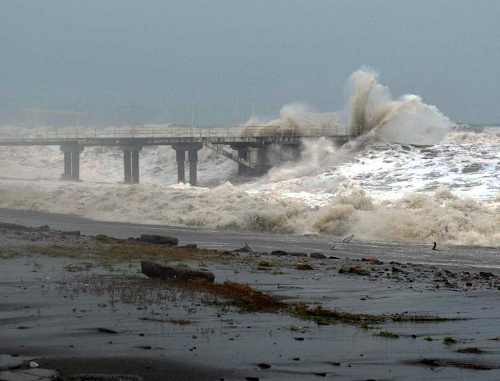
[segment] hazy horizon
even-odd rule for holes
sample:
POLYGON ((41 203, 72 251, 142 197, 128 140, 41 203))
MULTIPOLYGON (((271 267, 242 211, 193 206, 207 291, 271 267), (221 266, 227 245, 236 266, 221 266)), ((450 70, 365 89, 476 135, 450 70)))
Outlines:
POLYGON ((500 3, 444 0, 415 2, 410 0, 364 1, 271 1, 258 0, 248 3, 220 0, 132 2, 119 0, 75 2, 20 0, 3 0, 0 15, 0 52, 3 59, 0 93, 0 125, 24 121, 21 108, 35 108, 82 112, 81 125, 115 125, 115 108, 119 125, 129 124, 128 107, 134 124, 175 122, 178 106, 180 123, 191 125, 192 101, 195 101, 195 125, 230 125, 236 123, 235 104, 238 103, 238 119, 241 124, 251 118, 254 103, 256 116, 265 119, 278 118, 281 107, 287 104, 301 102, 320 112, 340 111, 347 106, 346 83, 351 73, 362 67, 370 67, 379 73, 380 83, 388 88, 395 100, 409 93, 419 95, 425 103, 435 106, 452 121, 479 124, 499 123, 500 73, 496 67, 500 51, 494 48, 500 39, 500 3))

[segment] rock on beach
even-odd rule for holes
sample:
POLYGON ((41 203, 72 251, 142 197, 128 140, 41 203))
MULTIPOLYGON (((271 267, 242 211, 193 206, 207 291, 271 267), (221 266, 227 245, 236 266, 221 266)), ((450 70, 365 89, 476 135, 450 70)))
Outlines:
POLYGON ((140 239, 145 242, 162 245, 172 245, 176 246, 179 242, 177 238, 168 236, 143 234, 140 239))
POLYGON ((214 283, 215 277, 214 273, 208 271, 198 270, 191 269, 183 267, 176 267, 168 266, 158 263, 150 261, 141 261, 141 270, 143 274, 151 278, 158 278, 163 280, 174 279, 184 281, 203 279, 207 280, 214 283))

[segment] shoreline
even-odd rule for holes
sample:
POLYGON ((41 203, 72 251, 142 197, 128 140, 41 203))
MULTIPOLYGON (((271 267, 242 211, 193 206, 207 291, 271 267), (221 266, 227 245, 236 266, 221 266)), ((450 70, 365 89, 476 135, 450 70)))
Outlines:
POLYGON ((264 252, 279 249, 291 251, 317 251, 338 256, 361 258, 375 252, 382 261, 398 260, 402 262, 407 262, 459 268, 469 268, 473 267, 482 268, 486 271, 500 271, 500 262, 498 258, 498 248, 493 247, 454 245, 439 245, 437 251, 429 250, 433 247, 430 240, 428 244, 387 242, 379 241, 360 241, 357 237, 347 245, 337 238, 326 235, 310 235, 259 233, 231 230, 219 230, 207 228, 157 225, 94 220, 79 216, 44 212, 0 208, 0 222, 12 223, 32 227, 48 225, 55 230, 77 230, 86 235, 93 235, 104 234, 123 239, 133 236, 138 236, 146 232, 150 234, 169 234, 177 237, 186 244, 196 242, 200 247, 224 250, 230 248, 241 247, 245 242, 249 242, 256 251, 264 252), (335 250, 330 250, 333 244, 335 250))
POLYGON ((165 248, 130 240, 121 240, 111 243, 75 233, 4 225, 0 227, 1 287, 3 296, 0 305, 2 331, 0 354, 12 361, 12 354, 36 358, 40 365, 61 370, 61 377, 68 379, 76 373, 120 373, 121 369, 149 380, 165 379, 166 364, 178 364, 178 372, 169 379, 243 379, 250 377, 265 379, 315 379, 320 376, 344 378, 401 378, 411 373, 413 379, 446 379, 442 377, 494 379, 500 377, 500 364, 495 357, 500 348, 497 340, 499 308, 493 301, 497 299, 500 283, 497 275, 486 271, 466 274, 466 269, 447 270, 443 268, 392 261, 375 262, 376 246, 369 261, 332 255, 290 252, 242 252, 229 245, 223 250, 165 248), (401 315, 433 315, 456 320, 420 323, 386 321, 379 323, 356 324, 339 321, 306 320, 286 313, 274 314, 257 312, 242 313, 235 307, 209 295, 166 287, 164 283, 151 280, 139 273, 139 262, 142 255, 175 265, 208 269, 214 272, 217 283, 232 281, 277 296, 287 303, 304 303, 315 309, 382 316, 401 315), (483 353, 460 353, 458 349, 476 348, 483 353), (118 334, 101 333, 97 328, 108 328, 118 334), (443 342, 448 336, 457 341, 449 346, 443 342), (311 269, 300 269, 298 263, 310 265, 311 269), (190 321, 184 326, 171 321, 190 321), (271 365, 266 370, 258 364, 271 365))

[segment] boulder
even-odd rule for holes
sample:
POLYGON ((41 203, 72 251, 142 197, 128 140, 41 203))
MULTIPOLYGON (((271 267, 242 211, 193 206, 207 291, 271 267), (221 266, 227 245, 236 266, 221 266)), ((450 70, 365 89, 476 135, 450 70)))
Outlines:
POLYGON ((216 276, 211 272, 207 271, 190 269, 185 267, 173 267, 150 261, 141 261, 141 270, 143 274, 151 278, 159 278, 163 280, 174 279, 184 281, 203 279, 207 280, 210 282, 214 282, 216 276))
POLYGON ((274 250, 276 251, 272 251, 271 254, 272 255, 287 255, 289 254, 285 251, 281 250, 274 250))
POLYGON ((178 243, 179 242, 177 238, 173 237, 159 235, 155 235, 143 234, 140 239, 145 242, 162 245, 177 245, 178 243))
POLYGON ((307 257, 307 254, 302 252, 287 252, 283 250, 275 250, 270 253, 271 255, 275 255, 280 256, 284 255, 296 257, 307 257))
POLYGON ((375 258, 369 258, 367 259, 363 258, 362 261, 367 262, 371 264, 377 265, 381 265, 384 263, 379 260, 375 258))
POLYGON ((355 267, 342 267, 339 271, 340 274, 347 274, 364 275, 368 275, 369 277, 370 273, 368 271, 355 267))
POLYGON ((324 259, 327 257, 324 254, 316 252, 314 252, 310 254, 310 258, 319 259, 324 259))

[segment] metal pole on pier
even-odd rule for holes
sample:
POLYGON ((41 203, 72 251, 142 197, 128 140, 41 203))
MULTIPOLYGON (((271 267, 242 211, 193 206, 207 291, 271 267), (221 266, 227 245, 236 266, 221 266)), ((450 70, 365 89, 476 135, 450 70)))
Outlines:
POLYGON ((113 105, 113 109, 115 121, 115 125, 117 128, 118 124, 118 120, 117 116, 116 107, 114 106, 113 105))
POLYGON ((128 111, 129 123, 131 127, 133 125, 131 115, 130 108, 131 107, 127 106, 128 111))
POLYGON ((253 101, 252 104, 252 125, 255 125, 255 101, 253 101))
POLYGON ((193 100, 192 103, 192 110, 191 127, 191 136, 193 135, 194 121, 195 104, 195 100, 193 100))
POLYGON ((180 126, 179 125, 179 107, 177 103, 176 108, 176 127, 180 126))
POLYGON ((236 100, 235 105, 235 116, 236 126, 239 126, 239 122, 238 107, 238 103, 236 100))

